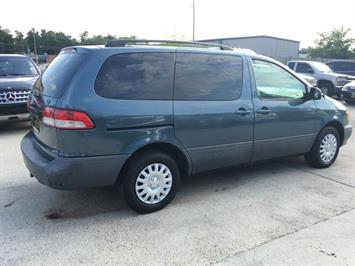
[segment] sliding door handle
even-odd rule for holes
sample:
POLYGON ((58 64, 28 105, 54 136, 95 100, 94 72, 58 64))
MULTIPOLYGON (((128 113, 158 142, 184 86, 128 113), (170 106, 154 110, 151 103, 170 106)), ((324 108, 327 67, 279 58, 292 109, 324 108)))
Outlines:
POLYGON ((259 114, 266 115, 271 113, 272 112, 269 108, 265 107, 261 107, 263 108, 256 110, 256 113, 259 114))
POLYGON ((246 109, 247 108, 242 108, 244 107, 240 108, 235 112, 235 114, 240 115, 246 115, 251 113, 251 111, 246 109))

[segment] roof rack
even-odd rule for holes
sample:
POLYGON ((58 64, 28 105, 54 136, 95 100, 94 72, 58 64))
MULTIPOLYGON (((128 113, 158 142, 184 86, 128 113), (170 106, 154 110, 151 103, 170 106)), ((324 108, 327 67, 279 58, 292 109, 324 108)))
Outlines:
POLYGON ((143 45, 147 45, 150 43, 171 44, 175 44, 183 46, 198 47, 207 47, 205 48, 212 47, 216 47, 221 49, 222 50, 233 50, 233 48, 229 46, 225 45, 218 44, 212 43, 199 42, 195 42, 168 40, 140 40, 131 39, 127 40, 116 40, 110 41, 104 46, 107 47, 125 47, 130 44, 143 45))

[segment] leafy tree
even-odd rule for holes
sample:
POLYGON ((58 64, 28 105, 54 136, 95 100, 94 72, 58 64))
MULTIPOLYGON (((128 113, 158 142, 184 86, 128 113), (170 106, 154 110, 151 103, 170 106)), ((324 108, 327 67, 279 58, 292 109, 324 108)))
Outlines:
POLYGON ((79 35, 81 39, 77 40, 71 36, 66 34, 62 32, 48 31, 43 29, 40 31, 31 30, 25 35, 19 31, 15 31, 14 35, 7 29, 0 27, 0 53, 20 53, 22 54, 31 52, 33 53, 35 52, 34 45, 34 36, 36 41, 37 54, 45 54, 43 53, 51 54, 57 54, 61 49, 65 47, 70 46, 81 44, 86 45, 93 45, 104 44, 111 40, 118 39, 135 39, 135 36, 123 37, 117 37, 113 35, 94 35, 90 36, 88 32, 86 31, 79 35))
POLYGON ((355 58, 355 51, 353 47, 354 43, 355 43, 355 39, 347 37, 347 36, 351 29, 345 29, 342 27, 339 29, 334 29, 328 33, 323 33, 319 34, 321 39, 316 40, 316 47, 312 48, 309 48, 310 55, 315 58, 327 58, 342 59, 346 59, 355 58))
POLYGON ((27 46, 25 42, 23 34, 19 31, 17 31, 16 29, 14 38, 13 40, 15 49, 15 53, 23 54, 26 53, 26 48, 27 46))
POLYGON ((90 37, 88 33, 88 31, 84 31, 84 32, 80 34, 80 43, 84 45, 101 45, 105 44, 109 41, 111 41, 117 39, 136 39, 136 36, 122 37, 118 37, 114 35, 111 35, 109 34, 105 36, 101 35, 94 35, 90 37))
POLYGON ((9 30, 1 27, 0 25, 0 54, 3 53, 14 53, 14 41, 13 36, 9 30))

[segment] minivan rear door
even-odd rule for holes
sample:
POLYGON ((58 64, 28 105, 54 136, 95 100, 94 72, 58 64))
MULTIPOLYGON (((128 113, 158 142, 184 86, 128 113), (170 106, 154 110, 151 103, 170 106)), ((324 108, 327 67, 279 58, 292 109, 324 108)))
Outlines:
POLYGON ((186 50, 177 52, 176 61, 174 92, 174 124, 176 137, 184 146, 192 159, 193 171, 197 172, 249 162, 251 156, 253 132, 253 117, 250 85, 247 68, 243 67, 244 58, 233 54, 221 53, 198 53, 186 50))
POLYGON ((60 98, 69 84, 74 74, 77 70, 84 59, 85 55, 77 52, 76 48, 71 48, 65 50, 59 54, 40 77, 35 84, 29 99, 30 103, 30 107, 31 121, 33 132, 37 140, 49 148, 57 150, 58 149, 57 132, 55 128, 43 124, 43 110, 47 107, 54 108, 56 107, 57 99, 60 98))

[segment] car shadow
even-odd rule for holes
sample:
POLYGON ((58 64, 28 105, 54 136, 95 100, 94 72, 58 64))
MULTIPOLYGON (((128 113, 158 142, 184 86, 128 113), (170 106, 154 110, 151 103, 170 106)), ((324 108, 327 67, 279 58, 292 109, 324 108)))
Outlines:
POLYGON ((30 129, 30 122, 28 121, 11 121, 9 122, 1 122, 0 125, 0 135, 7 134, 10 132, 14 132, 28 130, 30 129))
MULTIPOLYGON (((139 215, 128 208, 124 200, 122 187, 111 187, 70 191, 59 191, 50 189, 39 184, 30 184, 33 197, 38 197, 40 194, 42 198, 46 199, 42 206, 35 206, 40 209, 40 214, 47 220, 53 220, 80 219, 105 214, 112 213, 121 214, 117 216, 134 216, 139 215)), ((203 200, 215 193, 223 193, 230 190, 241 189, 240 187, 252 182, 258 182, 276 175, 281 172, 286 172, 290 170, 287 164, 288 160, 294 161, 294 159, 283 159, 281 160, 275 160, 254 165, 244 166, 229 168, 207 172, 194 175, 184 178, 175 200, 173 201, 172 206, 177 207, 182 204, 188 204, 198 200, 203 200)), ((297 159, 300 164, 304 163, 302 159, 297 159)))

